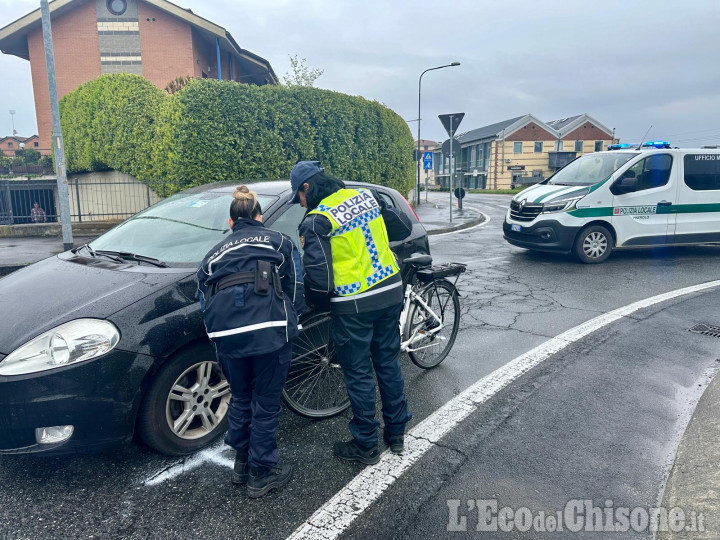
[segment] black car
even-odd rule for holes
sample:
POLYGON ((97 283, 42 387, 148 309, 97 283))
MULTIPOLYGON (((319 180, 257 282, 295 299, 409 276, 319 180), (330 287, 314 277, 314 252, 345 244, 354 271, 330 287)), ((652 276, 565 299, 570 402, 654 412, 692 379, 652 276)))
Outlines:
MULTIPOLYGON (((103 448, 131 439, 135 434, 158 451, 174 455, 188 454, 205 446, 226 429, 229 388, 215 360, 214 351, 205 333, 197 295, 196 269, 206 252, 230 232, 226 222, 236 182, 202 186, 174 195, 135 215, 85 246, 54 256, 0 279, 0 453, 64 453, 103 448)), ((288 181, 252 182, 251 186, 260 196, 265 224, 297 240, 297 229, 306 209, 288 203, 292 195, 288 181)), ((348 187, 371 189, 376 197, 405 212, 414 224, 412 236, 391 246, 401 260, 416 252, 430 253, 426 233, 407 201, 395 190, 373 185, 348 183, 348 187)), ((311 349, 327 347, 327 331, 312 314, 302 330, 311 349)), ((344 409, 347 403, 341 400, 320 411, 332 414, 344 409)), ((294 410, 313 417, 314 407, 306 405, 294 410)), ((321 354, 318 359, 328 365, 327 354, 321 354)), ((304 356, 302 346, 295 356, 304 356)))

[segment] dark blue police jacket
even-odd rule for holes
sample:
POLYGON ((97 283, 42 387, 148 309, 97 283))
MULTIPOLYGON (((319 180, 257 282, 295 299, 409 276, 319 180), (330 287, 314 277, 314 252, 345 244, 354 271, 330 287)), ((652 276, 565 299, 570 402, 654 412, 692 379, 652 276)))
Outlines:
POLYGON ((217 245, 206 255, 197 272, 200 302, 208 335, 216 345, 218 355, 229 358, 240 358, 276 351, 298 334, 298 314, 305 308, 302 271, 298 250, 288 236, 265 227, 262 223, 245 217, 236 221, 231 235, 217 245), (227 286, 228 280, 224 282, 222 290, 216 289, 225 277, 255 273, 258 260, 270 262, 274 281, 279 279, 280 285, 276 291, 272 282, 266 294, 257 294, 254 282, 248 282, 227 286))

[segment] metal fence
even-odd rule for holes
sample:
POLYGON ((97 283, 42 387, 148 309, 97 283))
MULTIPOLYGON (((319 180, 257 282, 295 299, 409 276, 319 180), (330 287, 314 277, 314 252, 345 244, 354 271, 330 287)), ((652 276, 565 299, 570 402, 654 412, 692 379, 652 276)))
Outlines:
MULTIPOLYGON (((178 185, 169 182, 153 183, 124 178, 106 180, 98 179, 93 175, 78 175, 68 178, 71 220, 75 222, 110 221, 121 221, 178 191, 178 185)), ((59 203, 57 197, 57 184, 55 178, 14 178, 12 179, 0 179, 0 225, 8 225, 42 223, 51 223, 59 221, 59 203)))
POLYGON ((26 148, 13 150, 9 149, 0 150, 0 178, 8 178, 49 175, 54 173, 53 169, 52 150, 48 149, 26 148))

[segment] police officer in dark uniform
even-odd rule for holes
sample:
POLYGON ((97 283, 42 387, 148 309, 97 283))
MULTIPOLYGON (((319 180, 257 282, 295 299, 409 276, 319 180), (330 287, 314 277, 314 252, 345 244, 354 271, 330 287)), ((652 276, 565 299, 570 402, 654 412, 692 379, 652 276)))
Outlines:
POLYGON ((299 253, 288 236, 264 227, 257 195, 241 185, 234 193, 228 221, 233 233, 206 255, 197 273, 201 305, 208 335, 215 344, 218 360, 229 383, 232 396, 228 412, 228 431, 225 442, 237 450, 232 479, 235 484, 247 483, 247 492, 250 497, 259 497, 288 483, 293 472, 289 464, 279 464, 276 439, 280 410, 280 395, 286 379, 291 359, 290 341, 298 334, 297 314, 305 308, 299 253))
POLYGON ((396 453, 403 452, 405 425, 410 420, 404 388, 404 377, 399 363, 400 349, 399 320, 403 299, 403 285, 395 257, 388 244, 389 240, 401 240, 410 235, 412 226, 407 216, 393 208, 387 208, 367 190, 346 189, 343 182, 326 174, 318 161, 300 161, 291 171, 291 185, 295 193, 294 201, 309 209, 299 228, 303 248, 304 277, 307 300, 315 304, 329 304, 333 318, 332 333, 338 362, 341 366, 354 415, 349 424, 352 440, 334 444, 334 454, 342 459, 369 464, 377 463, 380 458, 378 443, 378 422, 375 418, 376 398, 374 371, 381 396, 385 443, 396 453))

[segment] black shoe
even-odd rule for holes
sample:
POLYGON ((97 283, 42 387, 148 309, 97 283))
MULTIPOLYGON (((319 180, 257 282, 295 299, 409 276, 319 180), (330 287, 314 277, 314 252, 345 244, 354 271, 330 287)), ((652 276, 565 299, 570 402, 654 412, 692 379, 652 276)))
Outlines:
POLYGON ((249 477, 247 483, 247 493, 250 498, 258 498, 263 496, 273 489, 280 488, 288 484, 291 478, 293 470, 292 465, 286 464, 278 465, 271 468, 259 468, 251 467, 249 477))
POLYGON ((236 454, 232 475, 231 477, 232 483, 238 485, 246 483, 248 479, 249 468, 248 465, 248 458, 247 454, 242 455, 236 454))
POLYGON ((368 465, 372 465, 378 463, 380 459, 380 452, 377 445, 369 449, 366 449, 359 445, 355 439, 353 439, 347 442, 341 442, 335 443, 333 449, 336 456, 344 460, 351 461, 356 461, 368 465))
POLYGON ((385 443, 390 449, 393 453, 398 454, 402 454, 404 450, 404 434, 394 435, 390 435, 385 429, 383 432, 383 438, 385 443))

